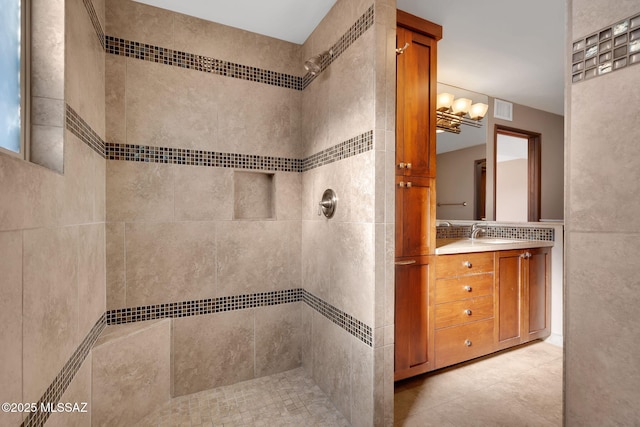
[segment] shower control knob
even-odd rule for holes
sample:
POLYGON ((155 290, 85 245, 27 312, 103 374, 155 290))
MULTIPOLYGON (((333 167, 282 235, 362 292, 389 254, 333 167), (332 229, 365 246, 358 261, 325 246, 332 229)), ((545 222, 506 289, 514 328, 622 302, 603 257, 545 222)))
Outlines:
POLYGON ((471 292, 472 291, 472 287, 468 285, 466 285, 465 287, 464 285, 464 290, 468 292, 471 292))
POLYGON ((464 344, 468 347, 472 346, 472 341, 468 339, 466 340, 465 340, 464 344))

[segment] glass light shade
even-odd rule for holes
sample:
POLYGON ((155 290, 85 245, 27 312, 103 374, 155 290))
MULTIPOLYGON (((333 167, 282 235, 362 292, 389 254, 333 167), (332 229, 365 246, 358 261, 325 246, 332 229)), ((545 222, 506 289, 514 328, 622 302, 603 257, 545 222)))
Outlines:
POLYGON ((449 93, 441 93, 437 95, 437 108, 436 106, 437 111, 448 111, 451 107, 452 104, 454 100, 454 95, 449 93))
POLYGON ((472 100, 465 98, 457 98, 459 99, 455 99, 452 105, 452 113, 456 115, 462 115, 466 114, 469 110, 471 106, 472 102, 472 100))
POLYGON ((469 115, 472 120, 481 120, 485 115, 488 109, 488 105, 483 103, 478 103, 471 105, 471 106, 469 110, 469 115))

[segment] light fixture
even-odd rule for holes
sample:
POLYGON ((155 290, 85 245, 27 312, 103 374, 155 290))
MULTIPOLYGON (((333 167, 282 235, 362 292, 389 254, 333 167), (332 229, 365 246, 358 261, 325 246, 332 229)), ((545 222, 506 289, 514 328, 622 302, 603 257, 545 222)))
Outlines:
POLYGON ((480 122, 485 115, 488 109, 488 105, 483 103, 473 103, 472 99, 464 98, 459 98, 455 99, 454 95, 447 93, 441 93, 437 95, 437 116, 436 133, 449 132, 458 134, 461 132, 460 125, 465 125, 479 128, 483 125, 480 122))

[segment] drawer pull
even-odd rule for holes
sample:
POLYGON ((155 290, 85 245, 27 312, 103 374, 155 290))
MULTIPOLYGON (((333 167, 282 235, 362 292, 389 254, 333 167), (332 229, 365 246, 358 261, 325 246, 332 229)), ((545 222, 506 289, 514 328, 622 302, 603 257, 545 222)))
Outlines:
POLYGON ((465 266, 468 268, 472 268, 472 263, 469 261, 464 261, 463 264, 465 266))
POLYGON ((395 262, 395 265, 401 265, 399 266, 405 265, 409 265, 414 264, 418 261, 414 260, 407 260, 405 261, 399 261, 395 262))
POLYGON ((464 290, 468 292, 472 292, 472 287, 468 285, 466 285, 465 287, 464 285, 464 290))
POLYGON ((465 311, 464 309, 464 313, 468 316, 471 316, 472 315, 472 311, 470 309, 466 309, 465 311))
POLYGON ((468 340, 465 340, 464 344, 468 347, 472 346, 472 344, 471 340, 467 339, 468 340))

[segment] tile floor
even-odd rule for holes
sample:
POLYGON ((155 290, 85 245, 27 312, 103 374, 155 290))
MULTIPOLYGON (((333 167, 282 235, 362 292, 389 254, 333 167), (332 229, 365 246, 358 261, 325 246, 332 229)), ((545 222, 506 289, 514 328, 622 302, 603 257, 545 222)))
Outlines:
POLYGON ((140 427, 222 426, 227 427, 232 426, 236 427, 263 426, 273 427, 286 426, 348 427, 349 423, 338 411, 321 390, 301 367, 290 371, 184 396, 174 398, 155 413, 150 415, 137 424, 140 427))
POLYGON ((562 426, 562 348, 543 342, 535 342, 531 344, 449 368, 397 383, 395 394, 395 426, 417 427, 504 426, 514 427, 525 426, 539 427, 562 426))
MULTIPOLYGON (((541 427, 562 425, 562 349, 542 341, 531 344, 397 383, 395 394, 395 425, 410 427, 461 427, 500 426, 517 427, 524 426, 541 427)), ((346 427, 350 425, 302 368, 286 372, 175 398, 139 423, 138 427, 225 426, 263 426, 273 427, 288 426, 346 427)))

